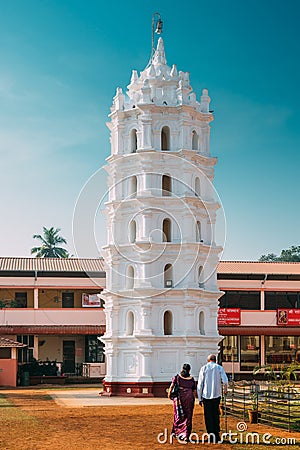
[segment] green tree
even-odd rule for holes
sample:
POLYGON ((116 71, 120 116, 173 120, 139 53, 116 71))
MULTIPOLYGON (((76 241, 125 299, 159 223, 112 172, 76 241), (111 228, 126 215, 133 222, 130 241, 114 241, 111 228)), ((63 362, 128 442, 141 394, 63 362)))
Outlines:
POLYGON ((57 245, 62 244, 67 244, 67 240, 58 234, 62 229, 52 227, 48 229, 45 227, 43 227, 43 236, 37 234, 33 235, 33 239, 37 239, 43 244, 39 247, 33 247, 31 250, 31 254, 35 254, 36 257, 47 258, 68 258, 69 254, 66 249, 63 248, 57 245))
POLYGON ((292 246, 288 249, 285 249, 281 251, 280 255, 278 256, 273 253, 272 253, 266 255, 262 255, 259 259, 260 262, 272 262, 276 261, 281 262, 300 262, 300 246, 292 246))

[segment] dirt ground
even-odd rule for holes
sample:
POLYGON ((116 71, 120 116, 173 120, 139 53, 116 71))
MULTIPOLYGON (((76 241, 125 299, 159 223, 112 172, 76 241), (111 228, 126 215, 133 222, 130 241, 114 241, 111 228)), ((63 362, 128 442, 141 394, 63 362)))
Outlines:
MULTIPOLYGON (((176 441, 158 444, 157 435, 167 430, 169 435, 172 424, 172 402, 168 405, 123 406, 112 406, 69 408, 57 405, 50 395, 52 391, 32 389, 16 389, 8 391, 4 390, 0 391, 0 421, 1 425, 0 444, 0 449, 11 450, 99 450, 121 449, 119 450, 170 449, 182 448, 182 444, 176 441)), ((279 438, 296 437, 297 445, 276 445, 276 449, 293 449, 300 448, 300 433, 289 433, 283 430, 273 429, 259 425, 248 425, 248 431, 257 431, 260 435, 267 432, 279 438)), ((225 443, 216 445, 210 444, 214 449, 257 450, 271 445, 230 444, 225 443)), ((194 414, 193 429, 200 437, 204 431, 203 412, 201 407, 196 405, 194 414)), ((228 428, 236 432, 237 419, 228 418, 228 428)), ((196 444, 188 443, 187 448, 204 448, 207 444, 196 444)), ((223 431, 225 425, 223 417, 221 423, 223 431)))

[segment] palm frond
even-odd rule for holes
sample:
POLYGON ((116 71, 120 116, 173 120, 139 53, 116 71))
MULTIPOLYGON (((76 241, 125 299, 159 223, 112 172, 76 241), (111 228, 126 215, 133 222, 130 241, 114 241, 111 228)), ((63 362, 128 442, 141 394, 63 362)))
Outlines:
POLYGON ((41 257, 66 258, 70 256, 67 250, 61 247, 57 247, 57 244, 67 244, 67 240, 58 234, 62 229, 52 227, 48 228, 44 227, 43 228, 44 237, 39 234, 33 235, 33 238, 40 240, 42 243, 41 247, 34 247, 31 251, 32 255, 35 252, 37 257, 41 257))

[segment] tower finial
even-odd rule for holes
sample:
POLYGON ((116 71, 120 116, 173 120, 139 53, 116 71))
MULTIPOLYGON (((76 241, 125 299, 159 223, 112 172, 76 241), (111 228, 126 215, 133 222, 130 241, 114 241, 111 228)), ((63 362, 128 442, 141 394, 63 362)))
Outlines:
POLYGON ((163 22, 159 13, 157 12, 155 12, 152 17, 152 41, 151 54, 149 62, 147 66, 148 68, 151 64, 155 53, 155 41, 154 43, 155 37, 155 33, 159 35, 162 33, 163 29, 163 22))

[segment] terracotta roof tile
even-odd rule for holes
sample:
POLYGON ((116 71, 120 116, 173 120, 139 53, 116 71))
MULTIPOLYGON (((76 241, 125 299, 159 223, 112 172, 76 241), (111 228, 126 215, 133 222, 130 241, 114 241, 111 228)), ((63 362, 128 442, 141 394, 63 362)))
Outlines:
POLYGON ((14 257, 0 257, 0 271, 41 271, 60 272, 64 271, 69 272, 104 272, 104 263, 103 258, 89 258, 91 259, 83 258, 36 258, 14 257))
POLYGON ((56 336, 65 335, 76 335, 80 334, 89 335, 103 335, 105 332, 105 325, 55 325, 51 326, 29 325, 3 325, 0 327, 1 333, 8 335, 24 334, 31 335, 58 335, 56 336))
POLYGON ((14 340, 1 337, 0 338, 0 348, 8 347, 9 348, 16 348, 14 347, 21 348, 26 347, 28 346, 24 344, 19 342, 15 341, 14 340))
POLYGON ((266 262, 244 261, 221 261, 218 266, 217 273, 236 273, 259 274, 300 274, 300 262, 266 262))

